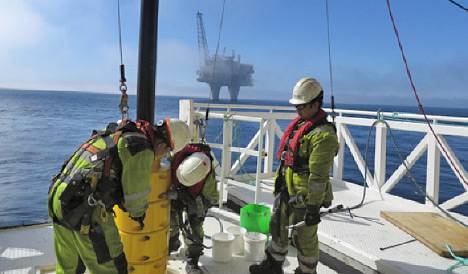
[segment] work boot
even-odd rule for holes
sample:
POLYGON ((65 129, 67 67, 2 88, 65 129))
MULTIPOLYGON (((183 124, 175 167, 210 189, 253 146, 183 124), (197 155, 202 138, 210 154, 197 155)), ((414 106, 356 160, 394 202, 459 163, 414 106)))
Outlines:
POLYGON ((181 244, 180 240, 179 240, 178 236, 176 237, 171 237, 169 241, 169 245, 168 252, 169 254, 176 251, 180 248, 181 244))
POLYGON ((267 257, 259 264, 252 265, 248 268, 251 274, 283 274, 282 263, 275 260, 273 258, 267 251, 266 253, 267 257))
POLYGON ((321 207, 325 208, 329 208, 331 206, 332 202, 333 201, 323 201, 323 204, 322 202, 321 207))
MULTIPOLYGON (((294 274, 307 274, 309 273, 301 272, 303 271, 299 268, 301 267, 297 267, 295 270, 294 274)), ((313 272, 312 274, 317 274, 317 272, 313 272)))
POLYGON ((185 270, 187 274, 201 274, 205 273, 203 271, 198 264, 198 262, 199 258, 189 258, 186 265, 185 270))

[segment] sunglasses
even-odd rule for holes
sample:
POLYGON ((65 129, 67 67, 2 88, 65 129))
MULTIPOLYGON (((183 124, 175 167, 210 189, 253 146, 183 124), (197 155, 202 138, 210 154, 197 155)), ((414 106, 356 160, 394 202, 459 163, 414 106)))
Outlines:
POLYGON ((297 110, 301 110, 305 108, 306 108, 306 106, 310 103, 307 103, 303 104, 295 105, 295 107, 297 110))

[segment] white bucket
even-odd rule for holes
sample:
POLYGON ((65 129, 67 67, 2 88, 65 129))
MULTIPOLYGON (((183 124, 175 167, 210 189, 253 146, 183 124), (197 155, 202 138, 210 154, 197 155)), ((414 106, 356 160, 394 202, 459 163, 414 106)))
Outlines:
POLYGON ((265 253, 265 245, 267 237, 264 234, 256 232, 248 232, 244 234, 245 248, 245 256, 246 260, 251 261, 262 261, 264 257, 265 253))
POLYGON ((231 226, 227 228, 227 232, 228 232, 234 235, 235 238, 233 244, 233 253, 239 255, 243 255, 244 251, 244 234, 246 233, 246 229, 242 227, 238 226, 231 226))
POLYGON ((215 233, 212 237, 212 252, 213 260, 216 262, 224 263, 229 262, 232 258, 234 236, 233 234, 224 232, 217 232, 219 233, 215 233))

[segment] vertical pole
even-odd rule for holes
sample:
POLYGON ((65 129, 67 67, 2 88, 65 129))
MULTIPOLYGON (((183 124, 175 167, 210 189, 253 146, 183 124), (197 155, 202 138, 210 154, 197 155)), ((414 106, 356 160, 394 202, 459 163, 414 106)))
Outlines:
MULTIPOLYGON (((426 194, 433 199, 434 203, 438 203, 439 199, 439 191, 440 169, 440 150, 437 145, 436 139, 433 135, 429 133, 428 136, 427 166, 426 181, 426 194)), ((426 204, 432 204, 426 198, 426 204)))
POLYGON ((259 131, 258 152, 257 162, 256 173, 256 184, 255 199, 254 203, 258 205, 261 192, 261 184, 260 177, 262 166, 263 156, 264 152, 263 145, 263 139, 265 138, 264 133, 263 126, 265 122, 266 121, 262 118, 259 124, 260 128, 259 131))
POLYGON ((224 190, 226 185, 227 179, 226 177, 229 175, 231 168, 231 151, 230 151, 232 144, 232 121, 229 117, 229 109, 223 121, 223 142, 222 159, 221 182, 219 192, 219 208, 222 208, 223 203, 224 199, 224 190))
POLYGON ((194 122, 194 113, 193 100, 184 99, 179 101, 179 119, 183 121, 188 125, 191 135, 193 138, 193 142, 199 142, 199 139, 198 132, 196 132, 197 127, 196 129, 194 122))
POLYGON ((142 0, 141 3, 139 47, 138 68, 137 91, 137 119, 142 119, 154 124, 155 98, 155 90, 157 55, 157 40, 158 18, 158 14, 159 0, 142 0))
POLYGON ((375 186, 379 188, 385 183, 386 171, 386 149, 387 129, 385 125, 380 123, 376 125, 375 147, 374 168, 374 174, 375 186))
POLYGON ((268 125, 266 135, 266 141, 265 145, 267 154, 266 155, 265 159, 264 172, 267 173, 271 173, 273 170, 274 155, 275 143, 275 129, 273 125, 273 119, 269 119, 268 121, 268 125))
POLYGON ((337 122, 336 124, 337 132, 337 136, 339 144, 339 148, 337 156, 335 156, 333 164, 333 180, 336 182, 342 182, 343 178, 344 158, 345 141, 343 136, 342 133, 341 123, 337 122))

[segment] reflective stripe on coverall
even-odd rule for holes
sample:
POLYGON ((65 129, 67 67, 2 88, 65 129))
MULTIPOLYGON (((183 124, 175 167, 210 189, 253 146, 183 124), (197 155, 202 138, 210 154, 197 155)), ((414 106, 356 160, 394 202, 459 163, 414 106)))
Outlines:
MULTIPOLYGON (((279 201, 278 206, 274 207, 270 225, 270 230, 272 235, 272 239, 266 251, 271 254, 274 259, 280 262, 284 262, 288 249, 288 231, 287 226, 303 220, 306 209, 306 205, 314 205, 319 206, 325 202, 332 202, 333 196, 329 176, 334 157, 338 150, 338 144, 336 134, 332 125, 327 123, 327 124, 320 125, 301 138, 299 146, 298 158, 305 160, 300 162, 294 168, 286 167, 284 173, 284 177, 290 197, 301 195, 305 196, 304 202, 300 202, 293 204, 289 204, 283 200, 279 201)), ((298 260, 300 269, 304 273, 315 273, 317 264, 319 259, 319 250, 317 232, 317 225, 299 227, 293 231, 293 239, 298 251, 298 260)))
MULTIPOLYGON (((89 234, 83 234, 79 231, 73 230, 54 222, 54 242, 57 258, 56 273, 84 273, 86 267, 90 273, 102 274, 127 273, 126 261, 120 237, 112 214, 107 211, 107 218, 101 215, 106 212, 100 204, 93 208, 89 234)), ((148 194, 150 190, 150 178, 154 154, 144 135, 139 133, 129 132, 123 134, 119 139, 117 145, 118 156, 122 164, 122 171, 116 171, 114 165, 111 169, 110 180, 117 180, 121 182, 123 198, 123 205, 131 217, 139 217, 143 215, 148 205, 148 194)), ((52 208, 53 212, 49 212, 49 217, 55 215, 60 223, 62 212, 60 198, 68 183, 58 179, 54 184, 48 198, 52 200, 52 208)), ((91 158, 92 154, 83 153, 78 155, 74 155, 70 160, 74 172, 78 173, 83 170, 93 169, 91 158)), ((98 138, 93 144, 96 148, 103 149, 107 147, 104 138, 98 138)), ((68 172, 64 169, 61 173, 68 172)))
MULTIPOLYGON (((172 202, 171 210, 170 233, 171 242, 177 241, 183 224, 180 223, 180 219, 177 215, 181 213, 179 210, 186 209, 188 217, 188 227, 190 232, 196 241, 203 243, 204 234, 203 225, 206 214, 210 206, 218 201, 219 194, 217 189, 214 171, 212 170, 204 181, 204 183, 201 194, 194 198, 190 196, 172 202), (176 204, 182 203, 183 207, 181 208, 176 204)), ((187 246, 187 252, 186 254, 188 258, 197 258, 201 256, 203 251, 203 246, 187 238, 183 232, 184 241, 187 246)))

